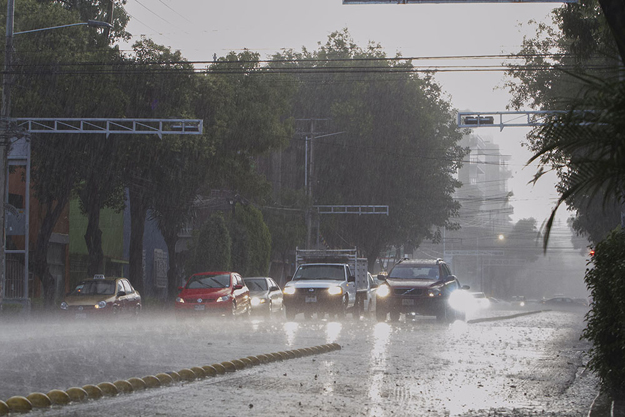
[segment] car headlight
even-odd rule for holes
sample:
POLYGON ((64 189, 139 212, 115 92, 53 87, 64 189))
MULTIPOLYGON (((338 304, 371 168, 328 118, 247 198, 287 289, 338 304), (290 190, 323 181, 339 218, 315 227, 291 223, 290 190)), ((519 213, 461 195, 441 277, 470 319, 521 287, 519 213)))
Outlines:
POLYGON ((441 291, 438 289, 429 289, 428 292, 428 296, 431 297, 437 297, 441 296, 441 291))
POLYGON ((287 295, 291 295, 295 294, 295 290, 296 291, 294 287, 286 287, 283 289, 283 293, 287 295))
POLYGON ((382 298, 386 297, 391 293, 389 285, 385 284, 383 284, 378 287, 376 292, 377 296, 382 298))
POLYGON ((263 298, 255 297, 252 297, 251 300, 251 305, 255 307, 256 306, 261 305, 259 304, 263 304, 267 301, 263 298))
POLYGON ((93 307, 97 309, 102 309, 106 307, 107 305, 106 301, 100 301, 93 307))
POLYGON ((229 295, 220 296, 222 297, 217 298, 216 302, 223 302, 227 301, 231 299, 231 295, 227 294, 229 295))
POLYGON ((343 289, 339 286, 335 286, 328 288, 328 293, 331 295, 340 295, 343 293, 343 289))
POLYGON ((69 306, 64 300, 60 305, 60 308, 64 310, 67 310, 69 306))
POLYGON ((176 303, 182 303, 180 304, 184 303, 184 299, 180 297, 177 297, 175 300, 176 303))

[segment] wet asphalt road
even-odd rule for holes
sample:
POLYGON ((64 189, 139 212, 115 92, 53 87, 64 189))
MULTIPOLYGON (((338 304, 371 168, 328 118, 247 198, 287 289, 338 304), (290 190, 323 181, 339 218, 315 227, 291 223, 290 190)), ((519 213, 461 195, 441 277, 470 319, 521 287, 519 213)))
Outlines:
POLYGON ((369 317, 355 320, 349 316, 345 321, 305 320, 301 315, 291 322, 283 320, 210 320, 177 322, 167 313, 147 315, 136 321, 99 322, 61 321, 55 317, 0 323, 0 400, 13 396, 119 380, 223 362, 238 358, 337 342, 342 350, 256 366, 220 376, 81 403, 36 410, 28 415, 121 416, 240 416, 244 415, 331 416, 480 416, 484 415, 527 416, 586 416, 597 393, 597 380, 585 369, 587 343, 578 339, 583 327, 583 311, 548 311, 492 321, 479 318, 512 316, 520 311, 490 310, 477 313, 466 322, 443 324, 432 318, 419 317, 394 323, 378 323, 369 317))

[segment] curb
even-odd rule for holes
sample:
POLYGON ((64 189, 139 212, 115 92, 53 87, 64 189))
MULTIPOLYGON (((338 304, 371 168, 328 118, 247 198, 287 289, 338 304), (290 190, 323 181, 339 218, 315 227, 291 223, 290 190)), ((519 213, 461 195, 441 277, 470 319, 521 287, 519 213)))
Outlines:
POLYGON ((280 361, 325 353, 342 349, 338 342, 311 347, 258 355, 197 367, 184 368, 176 372, 172 371, 151 375, 141 378, 132 378, 111 382, 102 382, 96 385, 86 385, 82 387, 71 387, 64 391, 56 389, 51 390, 47 394, 35 392, 25 396, 14 396, 4 401, 0 400, 0 416, 7 415, 11 413, 24 413, 29 412, 36 408, 48 408, 52 406, 61 406, 73 403, 132 393, 136 391, 170 385, 179 382, 189 382, 218 376, 255 366, 280 361))
POLYGON ((551 311, 552 310, 536 310, 538 311, 533 311, 520 313, 511 315, 485 318, 475 319, 465 321, 468 323, 477 323, 502 320, 515 318, 530 315, 536 314, 544 312, 551 311))

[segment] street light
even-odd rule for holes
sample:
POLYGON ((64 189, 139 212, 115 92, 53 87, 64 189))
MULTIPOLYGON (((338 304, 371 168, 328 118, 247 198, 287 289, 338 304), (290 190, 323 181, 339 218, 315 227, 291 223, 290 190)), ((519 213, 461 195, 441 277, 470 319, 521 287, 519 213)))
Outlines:
MULTIPOLYGON (((11 138, 13 137, 11 123, 11 93, 12 75, 11 71, 13 55, 13 39, 14 35, 51 30, 73 26, 86 25, 91 27, 112 28, 110 23, 91 20, 84 22, 37 29, 19 32, 14 32, 14 20, 15 0, 7 0, 7 8, 6 29, 4 67, 2 85, 2 98, 0 116, 0 235, 1 239, 0 246, 0 309, 1 309, 5 292, 6 274, 6 264, 5 249, 6 251, 5 209, 7 189, 7 157, 11 138)), ((28 247, 24 249, 28 252, 28 247)), ((25 294, 26 298, 29 294, 25 294)))
POLYGON ((86 25, 90 27, 103 28, 113 28, 113 25, 109 23, 95 20, 89 20, 86 22, 82 22, 69 24, 37 29, 30 30, 18 32, 14 32, 13 35, 17 35, 36 32, 69 27, 75 26, 86 25))

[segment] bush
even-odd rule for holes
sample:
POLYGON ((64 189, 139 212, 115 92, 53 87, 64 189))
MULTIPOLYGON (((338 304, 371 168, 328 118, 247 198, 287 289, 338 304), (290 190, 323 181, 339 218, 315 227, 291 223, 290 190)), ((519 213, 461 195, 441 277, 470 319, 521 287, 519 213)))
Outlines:
POLYGON ((224 219, 220 213, 211 216, 201 227, 198 233, 194 235, 193 240, 189 248, 189 256, 185 268, 186 274, 190 275, 195 273, 213 271, 229 271, 231 268, 231 238, 224 219))
POLYGON ((595 254, 586 272, 585 281, 593 299, 590 310, 587 316, 587 326, 581 336, 592 343, 589 366, 598 374, 601 382, 602 389, 614 398, 624 398, 625 394, 625 236, 620 227, 613 231, 595 247, 595 254))
POLYGON ((251 205, 243 205, 237 204, 234 214, 230 223, 230 233, 233 239, 232 250, 232 261, 234 270, 238 272, 243 276, 264 276, 268 274, 270 262, 271 250, 271 235, 267 226, 264 221, 261 211, 251 205))

